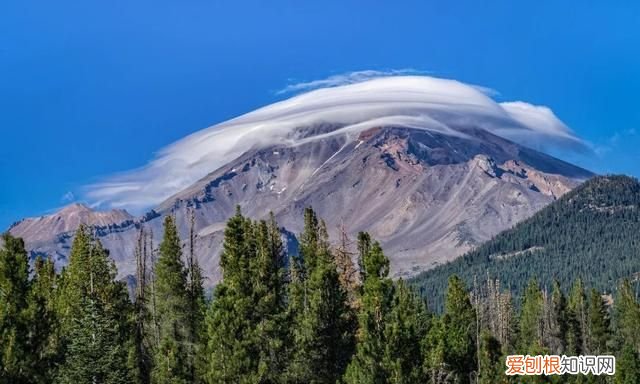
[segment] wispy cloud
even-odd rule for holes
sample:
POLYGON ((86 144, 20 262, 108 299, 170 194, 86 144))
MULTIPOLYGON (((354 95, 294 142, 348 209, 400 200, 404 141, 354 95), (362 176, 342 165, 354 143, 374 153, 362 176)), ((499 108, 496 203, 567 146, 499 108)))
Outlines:
POLYGON ((623 140, 627 138, 633 137, 637 135, 637 131, 635 128, 631 128, 614 132, 613 134, 600 143, 592 146, 593 150, 599 157, 603 157, 613 151, 621 142, 623 140))
POLYGON ((321 88, 326 88, 346 85, 358 83, 376 78, 394 76, 417 75, 426 75, 430 72, 415 69, 405 68, 406 69, 382 70, 367 70, 348 72, 330 76, 324 79, 318 79, 310 81, 294 82, 275 92, 277 95, 299 93, 321 88))
POLYGON ((61 201, 64 203, 68 203, 72 202, 76 200, 76 198, 73 192, 69 191, 68 191, 61 197, 61 201))
POLYGON ((194 133, 162 149, 156 157, 144 167, 115 175, 87 188, 86 198, 95 204, 137 210, 157 205, 174 194, 186 188, 207 174, 225 165, 250 149, 275 145, 287 146, 325 138, 327 134, 296 139, 292 134, 300 127, 329 123, 337 128, 328 135, 343 135, 349 139, 355 139, 360 131, 381 125, 411 127, 451 135, 460 135, 460 127, 469 126, 478 127, 527 146, 543 150, 549 147, 577 150, 588 148, 548 107, 532 105, 522 101, 499 103, 492 99, 493 90, 452 80, 427 76, 407 75, 410 70, 391 71, 362 71, 330 77, 326 79, 288 85, 281 93, 303 92, 292 97, 194 133))

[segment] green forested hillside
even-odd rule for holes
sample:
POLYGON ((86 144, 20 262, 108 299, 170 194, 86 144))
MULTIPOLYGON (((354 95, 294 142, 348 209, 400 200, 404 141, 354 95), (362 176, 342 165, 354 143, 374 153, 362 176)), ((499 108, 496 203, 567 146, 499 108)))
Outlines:
MULTIPOLYGON (((224 275, 210 302, 205 299, 201 270, 193 252, 197 237, 192 224, 187 243, 180 239, 173 217, 166 216, 161 244, 154 250, 150 233, 141 228, 135 250, 137 285, 131 302, 124 283, 115 280, 116 268, 91 228, 82 226, 74 239, 69 265, 57 274, 51 260, 38 259, 32 272, 23 240, 4 233, 0 256, 0 384, 132 384, 336 384, 394 384, 637 383, 640 373, 640 305, 630 279, 621 280, 612 302, 595 289, 587 290, 580 279, 563 285, 555 282, 550 290, 532 279, 520 297, 520 309, 513 305, 514 294, 487 277, 471 287, 456 275, 448 276, 442 314, 430 313, 424 301, 401 280, 393 281, 389 275, 389 262, 378 242, 362 231, 354 242, 343 231, 337 244, 332 247, 325 223, 308 207, 296 254, 287 256, 276 219, 256 221, 242 215, 239 209, 226 225, 220 263, 224 275), (507 376, 506 357, 510 355, 616 355, 615 377, 591 374, 529 377, 507 376)), ((596 179, 564 202, 580 214, 556 207, 563 220, 591 235, 600 230, 589 211, 620 216, 619 223, 628 221, 638 205, 626 196, 637 196, 637 184, 632 179, 596 179), (597 197, 603 189, 610 191, 607 205, 597 197)), ((546 240, 567 229, 552 220, 531 233, 546 240)), ((558 243, 537 243, 515 235, 507 244, 533 247, 558 243)), ((584 239, 582 249, 594 248, 584 239)), ((459 272, 467 277, 472 276, 462 267, 459 272)), ((626 264, 616 261, 614 271, 626 264)))
POLYGON ((531 218, 502 233, 473 251, 452 262, 421 274, 412 281, 435 308, 440 308, 448 277, 453 274, 460 276, 469 284, 486 280, 487 275, 500 281, 504 288, 509 288, 518 298, 530 279, 535 277, 543 286, 550 287, 555 278, 565 287, 579 277, 587 285, 604 292, 611 292, 624 277, 635 281, 640 270, 640 184, 636 179, 624 176, 599 176, 588 181, 538 213, 531 218))

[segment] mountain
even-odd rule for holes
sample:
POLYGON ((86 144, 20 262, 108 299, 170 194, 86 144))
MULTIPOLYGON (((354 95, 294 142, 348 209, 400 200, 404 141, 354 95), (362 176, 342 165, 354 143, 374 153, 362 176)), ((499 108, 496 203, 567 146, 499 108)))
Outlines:
POLYGON ((611 292, 623 278, 637 280, 640 276, 640 183, 636 179, 624 176, 600 176, 591 179, 513 228, 503 232, 474 250, 452 262, 426 272, 416 277, 413 282, 431 302, 433 307, 440 308, 447 279, 452 274, 460 275, 470 286, 475 280, 482 281, 488 276, 498 279, 518 297, 530 279, 535 277, 543 286, 550 287, 553 279, 558 279, 565 289, 578 277, 586 284, 603 292, 611 292))
POLYGON ((94 227, 99 231, 115 231, 121 227, 127 227, 135 223, 135 218, 124 210, 96 211, 82 204, 74 203, 63 208, 54 214, 35 218, 27 218, 12 225, 9 230, 14 236, 25 238, 32 256, 51 256, 56 260, 64 263, 70 249, 70 240, 80 224, 86 224, 94 227))
POLYGON ((219 279, 218 256, 225 222, 239 204, 246 215, 262 219, 272 210, 290 238, 302 229, 302 211, 307 206, 313 206, 334 234, 341 224, 353 235, 365 230, 381 241, 386 253, 390 256, 394 276, 410 276, 451 260, 477 246, 501 231, 529 217, 593 175, 589 172, 471 125, 456 126, 456 135, 397 126, 380 126, 361 131, 355 136, 330 134, 340 127, 318 124, 297 129, 293 134, 302 139, 312 136, 317 139, 286 144, 255 146, 168 199, 143 216, 135 219, 124 211, 97 212, 80 205, 70 206, 53 215, 23 220, 10 228, 11 233, 24 238, 33 255, 52 254, 64 264, 75 228, 81 222, 94 225, 99 238, 110 251, 123 277, 134 273, 133 246, 139 225, 152 230, 157 242, 162 232, 162 216, 174 214, 180 229, 186 236, 190 209, 194 210, 198 240, 196 252, 213 285, 219 279))

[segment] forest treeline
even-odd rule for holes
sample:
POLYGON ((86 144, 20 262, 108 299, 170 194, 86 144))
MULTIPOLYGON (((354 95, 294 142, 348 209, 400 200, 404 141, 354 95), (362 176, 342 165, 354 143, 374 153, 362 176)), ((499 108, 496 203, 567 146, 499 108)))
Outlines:
POLYGON ((489 275, 497 279, 517 297, 521 296, 529 280, 536 277, 542 286, 550 287, 556 279, 566 288, 578 279, 582 279, 586 287, 609 293, 614 291, 625 278, 633 279, 636 285, 640 274, 640 184, 637 179, 626 176, 598 176, 587 181, 513 228, 503 232, 459 258, 423 273, 413 279, 411 283, 424 293, 432 308, 441 309, 449 275, 458 275, 470 286, 476 278, 489 275))
POLYGON ((255 222, 239 211, 227 222, 220 262, 223 275, 210 300, 205 297, 202 272, 194 256, 195 233, 192 226, 187 241, 181 241, 173 217, 166 216, 161 244, 155 250, 152 234, 140 229, 135 255, 137 267, 135 292, 130 296, 126 284, 117 280, 114 264, 89 227, 81 227, 76 234, 67 266, 57 273, 51 260, 37 259, 31 272, 23 240, 3 234, 4 245, 0 252, 0 383, 77 383, 157 383, 343 383, 347 384, 386 383, 520 383, 527 382, 632 384, 640 381, 640 305, 629 281, 621 282, 614 297, 607 297, 575 280, 570 288, 555 282, 548 291, 533 278, 524 291, 517 310, 511 293, 490 277, 468 288, 458 276, 449 276, 442 314, 430 312, 424 299, 402 281, 389 278, 389 262, 378 242, 361 232, 353 242, 343 229, 335 244, 330 243, 327 228, 311 209, 306 210, 297 255, 287 255, 275 217, 255 222), (505 356, 511 354, 617 355, 616 376, 568 376, 512 378, 505 376, 505 356))

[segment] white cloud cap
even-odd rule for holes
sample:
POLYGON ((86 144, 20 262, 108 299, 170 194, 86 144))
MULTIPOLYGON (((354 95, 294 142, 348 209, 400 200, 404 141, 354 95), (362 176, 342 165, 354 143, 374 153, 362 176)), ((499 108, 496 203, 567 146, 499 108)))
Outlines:
POLYGON ((334 77, 327 80, 288 86, 287 92, 305 90, 319 86, 325 86, 264 107, 230 120, 196 132, 166 147, 147 166, 110 177, 102 182, 88 186, 87 197, 98 205, 139 210, 156 205, 252 148, 273 145, 295 145, 304 141, 317 140, 327 135, 299 139, 294 134, 296 128, 317 124, 330 124, 340 127, 329 134, 356 138, 355 133, 375 126, 397 126, 421 129, 452 135, 461 135, 457 128, 463 126, 474 126, 528 146, 540 149, 552 147, 568 148, 572 150, 586 148, 584 142, 580 139, 546 107, 520 102, 497 103, 490 97, 493 93, 484 88, 456 81, 426 76, 408 76, 400 75, 376 77, 385 73, 372 71, 366 75, 334 77))

